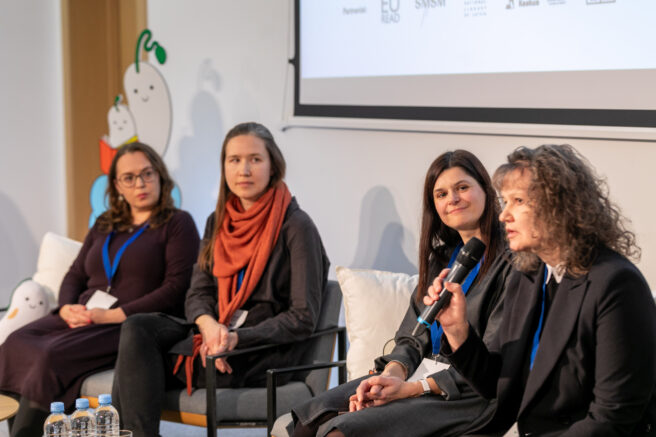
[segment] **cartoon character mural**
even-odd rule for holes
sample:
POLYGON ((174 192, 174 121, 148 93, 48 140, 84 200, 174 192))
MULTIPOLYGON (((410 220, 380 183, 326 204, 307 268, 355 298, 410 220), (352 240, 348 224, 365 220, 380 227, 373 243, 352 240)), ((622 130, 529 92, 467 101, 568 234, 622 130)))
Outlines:
MULTIPOLYGON (((106 189, 109 182, 107 175, 112 160, 121 146, 138 140, 151 146, 164 158, 167 149, 171 131, 172 107, 168 86, 158 69, 153 65, 139 59, 142 48, 148 52, 154 51, 157 61, 163 65, 166 60, 166 50, 156 41, 150 42, 152 34, 147 28, 138 37, 135 53, 135 62, 128 67, 124 74, 124 89, 129 104, 122 103, 122 97, 119 93, 107 114, 109 133, 100 139, 100 164, 103 174, 96 179, 91 187, 90 200, 92 210, 89 220, 89 227, 91 227, 99 215, 107 209, 106 189)), ((181 193, 176 185, 171 193, 176 207, 181 206, 181 193)))
POLYGON ((155 41, 149 45, 151 34, 150 30, 144 30, 138 40, 134 63, 127 68, 124 75, 124 87, 129 106, 136 122, 138 135, 141 141, 149 145, 163 157, 168 145, 171 128, 172 108, 169 90, 163 77, 155 66, 147 62, 139 61, 139 53, 142 39, 146 38, 143 47, 148 52, 155 50, 155 56, 160 64, 164 64, 166 60, 166 51, 155 41))

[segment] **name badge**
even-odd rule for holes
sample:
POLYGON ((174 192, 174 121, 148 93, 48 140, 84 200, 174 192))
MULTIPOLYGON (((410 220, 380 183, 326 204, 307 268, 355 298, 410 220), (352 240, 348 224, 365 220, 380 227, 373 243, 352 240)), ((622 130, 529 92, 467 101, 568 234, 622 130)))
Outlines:
POLYGON ((118 299, 110 294, 104 291, 96 290, 89 300, 87 301, 86 306, 87 310, 96 308, 103 309, 109 309, 118 299))
POLYGON ((427 378, 427 377, 440 371, 448 369, 450 365, 438 361, 432 358, 424 358, 413 374, 408 379, 409 382, 416 381, 427 378))
POLYGON ((237 309, 239 310, 236 310, 231 319, 229 323, 228 328, 231 330, 237 329, 245 323, 248 313, 248 311, 237 309))

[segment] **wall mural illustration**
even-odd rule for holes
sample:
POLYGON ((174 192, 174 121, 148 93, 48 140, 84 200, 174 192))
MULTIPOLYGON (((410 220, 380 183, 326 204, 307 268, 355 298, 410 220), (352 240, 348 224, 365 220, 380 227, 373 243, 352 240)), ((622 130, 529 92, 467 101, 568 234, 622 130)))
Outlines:
MULTIPOLYGON (((135 62, 125 70, 123 85, 127 103, 123 103, 123 96, 119 93, 107 113, 108 133, 99 140, 101 175, 93 182, 90 193, 91 213, 89 220, 89 227, 93 226, 95 221, 107 208, 106 189, 109 182, 107 175, 113 158, 121 146, 138 140, 151 146, 164 158, 170 138, 172 119, 172 104, 167 84, 159 70, 149 62, 140 61, 141 50, 148 52, 153 51, 159 64, 163 65, 168 57, 165 49, 156 40, 151 42, 152 32, 147 28, 140 35, 137 41, 135 52, 135 62)), ((181 194, 178 186, 174 186, 172 194, 176 208, 181 206, 181 194)))

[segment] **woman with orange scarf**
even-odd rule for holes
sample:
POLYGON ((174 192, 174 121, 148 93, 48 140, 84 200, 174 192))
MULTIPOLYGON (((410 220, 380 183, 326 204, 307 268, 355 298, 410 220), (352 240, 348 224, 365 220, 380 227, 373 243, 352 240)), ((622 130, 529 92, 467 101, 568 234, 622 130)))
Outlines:
POLYGON ((281 343, 274 351, 233 356, 228 360, 217 359, 217 387, 265 386, 265 369, 297 364, 302 352, 299 348, 284 344, 304 339, 314 331, 320 309, 321 294, 326 282, 329 263, 316 227, 308 215, 300 209, 284 182, 285 161, 271 134, 266 127, 256 123, 244 123, 236 126, 226 135, 221 152, 222 165, 220 191, 215 212, 208 218, 199 256, 185 303, 186 321, 159 314, 148 314, 130 318, 123 324, 112 397, 120 410, 122 426, 133 430, 135 437, 158 436, 160 414, 166 388, 186 384, 190 394, 193 386, 204 387, 204 372, 205 356, 261 344, 281 343))

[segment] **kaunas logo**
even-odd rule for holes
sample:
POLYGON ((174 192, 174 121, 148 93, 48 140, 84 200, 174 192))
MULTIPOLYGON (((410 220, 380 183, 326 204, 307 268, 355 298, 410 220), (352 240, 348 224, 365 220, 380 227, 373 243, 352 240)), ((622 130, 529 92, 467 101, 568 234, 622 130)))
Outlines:
POLYGON ((519 5, 520 7, 535 6, 539 6, 539 0, 519 0, 519 5))
POLYGON ((445 7, 446 5, 446 0, 415 0, 415 8, 418 9, 429 9, 441 7, 445 7))

